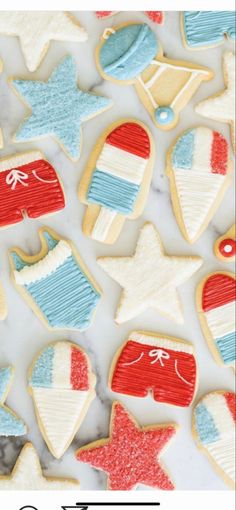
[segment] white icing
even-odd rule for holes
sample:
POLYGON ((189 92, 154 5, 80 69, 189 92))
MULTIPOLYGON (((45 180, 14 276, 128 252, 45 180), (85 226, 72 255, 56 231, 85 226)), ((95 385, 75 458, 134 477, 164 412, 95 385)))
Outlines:
POLYGON ((48 180, 46 179, 41 178, 37 173, 36 170, 33 170, 32 172, 36 179, 44 183, 56 183, 57 181, 57 179, 48 180))
POLYGON ((96 167, 99 170, 139 185, 142 181, 147 162, 147 159, 145 159, 115 147, 109 144, 105 144, 101 152, 97 162, 96 167))
POLYGON ((16 154, 7 159, 5 158, 1 160, 0 161, 0 172, 4 172, 5 171, 14 169, 14 167, 19 168, 17 167, 23 166, 35 161, 39 160, 44 159, 44 157, 41 152, 37 151, 26 153, 20 154, 16 154))
POLYGON ((156 347, 160 347, 166 349, 168 349, 179 352, 183 352, 191 354, 195 353, 194 352, 193 346, 190 344, 179 342, 166 338, 162 338, 155 337, 151 335, 134 332, 135 333, 131 333, 128 340, 130 341, 134 341, 138 343, 155 346, 156 347))
POLYGON ((210 211, 214 204, 217 196, 225 181, 225 176, 219 174, 207 173, 203 170, 193 170, 189 171, 185 169, 173 169, 178 196, 180 204, 183 221, 190 240, 194 239, 208 216, 210 211))
POLYGON ((192 386, 192 383, 187 381, 183 376, 182 377, 178 370, 178 360, 175 360, 175 371, 177 375, 182 381, 188 385, 192 386))
POLYGON ((213 338, 218 338, 223 336, 231 332, 235 332, 235 303, 234 301, 227 304, 205 312, 205 316, 210 330, 212 334, 213 338))
POLYGON ((13 12, 2 11, 0 18, 0 33, 2 34, 19 36, 23 54, 24 54, 27 66, 30 71, 35 71, 40 63, 42 57, 47 49, 50 40, 79 42, 87 40, 87 33, 78 23, 76 19, 63 12, 57 11, 37 11, 37 13, 29 11, 11 11, 13 12))
POLYGON ((66 390, 50 388, 32 388, 35 405, 44 430, 44 436, 52 451, 57 458, 61 457, 77 432, 79 419, 83 416, 83 410, 89 394, 89 391, 84 391, 66 390))
POLYGON ((181 89, 175 97, 173 101, 172 101, 170 106, 173 108, 174 108, 175 104, 179 101, 180 97, 186 92, 191 84, 198 76, 199 72, 194 72, 194 73, 190 75, 185 84, 186 85, 183 85, 181 89))
POLYGON ((193 169, 194 171, 210 173, 210 175, 212 171, 211 162, 211 155, 212 149, 213 135, 212 131, 208 128, 204 127, 198 127, 194 132, 194 146, 192 164, 191 173, 193 169))
POLYGON ((53 388, 57 389, 61 388, 68 389, 72 389, 71 386, 71 344, 64 342, 58 342, 54 349, 53 363, 52 378, 52 384, 53 388))
POLYGON ((162 245, 156 230, 151 223, 145 224, 140 233, 135 254, 133 257, 105 257, 98 259, 98 264, 115 280, 124 288, 116 316, 116 322, 121 323, 131 319, 149 308, 154 308, 160 313, 179 323, 183 323, 183 315, 181 306, 176 288, 190 278, 199 268, 202 264, 202 259, 199 257, 177 257, 164 255, 162 251, 162 245))
POLYGON ((46 491, 51 490, 63 491, 64 490, 78 490, 79 484, 74 480, 65 480, 58 478, 54 478, 52 479, 44 477, 42 473, 41 468, 37 454, 33 446, 28 443, 22 450, 19 457, 18 457, 16 465, 12 473, 11 477, 5 476, 0 476, 0 490, 42 490, 46 491))
POLYGON ((26 285, 37 281, 49 275, 65 262, 66 259, 71 256, 72 252, 70 245, 64 240, 60 240, 56 246, 51 250, 48 253, 43 259, 30 266, 25 266, 22 270, 18 271, 15 270, 14 273, 15 280, 18 285, 26 285))
POLYGON ((98 216, 94 225, 93 228, 91 235, 92 238, 98 241, 104 241, 107 237, 112 224, 114 219, 117 215, 116 211, 114 211, 101 207, 98 216))
POLYGON ((235 444, 233 439, 235 434, 232 432, 231 437, 227 437, 219 440, 206 446, 205 447, 211 456, 214 460, 223 470, 232 481, 235 481, 235 444))

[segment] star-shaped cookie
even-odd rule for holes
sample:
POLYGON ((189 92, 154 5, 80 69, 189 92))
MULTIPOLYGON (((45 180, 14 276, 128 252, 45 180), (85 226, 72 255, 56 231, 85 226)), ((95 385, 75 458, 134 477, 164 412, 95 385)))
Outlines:
POLYGON ((12 472, 9 476, 0 476, 0 490, 46 490, 79 490, 79 482, 75 480, 71 479, 44 477, 41 468, 39 460, 36 451, 31 443, 26 443, 21 452, 17 460, 12 472))
POLYGON ((231 52, 226 52, 223 57, 223 69, 224 77, 226 88, 220 93, 201 102, 196 106, 195 111, 201 115, 212 119, 230 124, 231 130, 231 134, 232 142, 235 152, 235 54, 231 52))
POLYGON ((105 471, 108 475, 108 489, 113 490, 130 490, 135 488, 140 484, 144 484, 156 488, 166 490, 174 490, 174 485, 160 463, 159 456, 176 433, 177 429, 177 425, 173 424, 166 424, 149 426, 141 429, 134 419, 118 401, 113 404, 110 427, 110 438, 94 442, 79 449, 76 454, 78 460, 89 464, 98 469, 105 471))
POLYGON ((116 323, 122 323, 131 319, 148 309, 153 308, 159 313, 179 323, 183 323, 183 314, 181 305, 176 288, 187 280, 199 269, 202 264, 202 258, 193 256, 169 256, 164 254, 162 243, 158 234, 152 223, 146 223, 141 230, 138 240, 136 250, 134 256, 128 257, 102 257, 98 259, 98 264, 116 281, 120 284, 123 289, 120 302, 116 314, 116 323))
POLYGON ((75 60, 70 56, 66 56, 59 64, 52 73, 47 82, 27 80, 20 80, 14 79, 12 82, 15 89, 32 109, 31 115, 20 125, 14 137, 14 141, 18 142, 29 141, 36 138, 50 135, 54 136, 67 154, 74 160, 79 158, 81 150, 81 123, 100 113, 112 105, 112 101, 104 97, 89 93, 84 92, 77 87, 76 78, 76 67, 75 60))
POLYGON ((6 437, 11 436, 15 437, 25 435, 27 432, 27 428, 25 424, 22 419, 15 414, 5 403, 11 388, 14 376, 14 371, 13 367, 9 366, 0 369, 0 436, 4 436, 6 437))
POLYGON ((36 70, 47 51, 51 40, 62 41, 81 42, 87 40, 87 32, 79 24, 76 18, 72 17, 69 13, 56 11, 40 11, 34 12, 28 11, 1 11, 0 16, 0 34, 12 36, 19 36, 22 52, 24 56, 28 70, 32 72, 36 70))

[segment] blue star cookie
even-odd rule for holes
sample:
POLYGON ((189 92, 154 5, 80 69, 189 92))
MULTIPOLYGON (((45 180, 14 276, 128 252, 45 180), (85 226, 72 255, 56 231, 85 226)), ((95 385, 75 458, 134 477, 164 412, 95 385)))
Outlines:
POLYGON ((75 60, 70 56, 66 56, 59 64, 52 73, 47 82, 28 80, 13 80, 13 84, 16 90, 30 107, 32 111, 30 116, 20 125, 14 136, 15 141, 19 142, 28 141, 40 137, 52 135, 56 138, 63 149, 73 160, 77 160, 80 156, 81 150, 81 124, 85 121, 107 109, 112 106, 112 101, 107 98, 93 94, 84 92, 78 87, 76 80, 76 67, 75 60))

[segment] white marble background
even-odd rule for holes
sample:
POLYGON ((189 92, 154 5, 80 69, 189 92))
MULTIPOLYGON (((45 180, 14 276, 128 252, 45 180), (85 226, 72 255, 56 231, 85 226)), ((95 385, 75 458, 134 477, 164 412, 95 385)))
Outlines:
POLYGON ((234 389, 234 376, 232 370, 218 367, 210 354, 200 328, 194 304, 194 294, 197 283, 208 272, 220 269, 228 269, 230 265, 219 262, 213 254, 213 244, 216 238, 227 230, 233 221, 234 211, 234 188, 232 184, 208 229, 192 247, 182 238, 171 207, 168 179, 165 174, 165 153, 171 143, 184 129, 200 124, 220 130, 230 141, 229 130, 226 125, 202 118, 194 113, 194 104, 223 88, 222 57, 224 50, 232 47, 232 43, 227 42, 217 48, 194 52, 184 49, 179 31, 179 13, 167 12, 164 26, 152 25, 164 48, 165 55, 171 58, 184 59, 208 66, 215 71, 215 77, 212 81, 202 85, 182 114, 179 125, 171 132, 162 132, 154 127, 148 115, 132 87, 121 87, 102 80, 97 71, 94 60, 94 50, 105 27, 124 21, 150 21, 140 12, 125 12, 106 20, 97 20, 93 12, 81 13, 74 13, 89 32, 89 40, 85 43, 51 43, 49 51, 38 71, 32 75, 26 69, 18 41, 15 37, 0 37, 0 56, 4 63, 4 70, 0 80, 0 124, 3 129, 5 143, 1 156, 28 149, 41 149, 59 172, 65 187, 67 206, 65 210, 43 221, 26 220, 22 223, 0 232, 0 275, 7 294, 9 313, 6 321, 0 323, 0 366, 14 364, 16 372, 8 403, 28 424, 29 435, 18 440, 0 438, 0 470, 7 474, 12 468, 19 452, 26 439, 32 441, 36 447, 44 469, 49 475, 64 475, 78 478, 81 482, 81 489, 105 489, 106 475, 76 461, 74 457, 75 449, 88 442, 108 435, 109 418, 112 400, 118 398, 126 405, 142 425, 172 421, 176 421, 180 426, 180 430, 163 459, 178 489, 225 490, 225 485, 212 468, 209 462, 197 448, 191 435, 191 421, 192 409, 182 409, 156 403, 150 397, 144 400, 112 393, 107 387, 109 369, 113 355, 132 329, 153 330, 186 339, 193 343, 196 349, 199 371, 199 387, 196 400, 205 393, 217 389, 234 389), (140 119, 149 125, 155 137, 156 147, 156 160, 151 188, 144 213, 136 222, 127 221, 117 244, 109 247, 92 241, 83 235, 81 229, 84 206, 79 203, 76 192, 86 162, 98 136, 109 123, 126 116, 140 119), (38 228, 44 224, 51 227, 63 236, 70 238, 75 244, 104 293, 93 324, 84 334, 73 332, 49 332, 31 311, 10 282, 9 266, 7 250, 15 244, 31 255, 39 250, 38 228), (119 286, 107 276, 96 264, 96 257, 102 255, 129 255, 133 253, 139 229, 147 219, 154 222, 160 233, 167 253, 201 255, 204 259, 204 264, 200 271, 179 289, 184 309, 185 324, 180 327, 150 311, 119 327, 114 322, 114 314, 120 292, 119 286), (32 360, 39 350, 52 340, 70 339, 84 347, 90 356, 97 379, 97 396, 70 448, 60 461, 55 460, 48 451, 37 426, 31 398, 27 392, 26 375, 32 360), (114 107, 83 125, 83 149, 79 163, 71 163, 55 142, 49 138, 36 143, 11 145, 11 137, 26 112, 24 105, 14 94, 7 81, 10 76, 40 79, 46 79, 63 55, 74 54, 78 67, 78 80, 81 87, 114 98, 114 107))

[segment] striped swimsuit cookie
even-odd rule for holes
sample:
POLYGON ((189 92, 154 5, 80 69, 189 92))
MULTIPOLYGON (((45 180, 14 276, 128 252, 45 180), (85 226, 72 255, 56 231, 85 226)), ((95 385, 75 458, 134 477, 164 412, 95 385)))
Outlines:
POLYGON ((197 291, 197 308, 202 329, 208 343, 210 349, 217 363, 226 367, 235 365, 235 350, 236 346, 235 327, 235 312, 236 290, 236 281, 233 273, 225 272, 217 272, 209 275, 199 284, 197 291))
POLYGON ((199 401, 194 410, 193 419, 193 434, 198 446, 209 458, 216 469, 230 487, 235 489, 235 445, 236 397, 234 393, 226 391, 218 391, 207 394, 199 401))
POLYGON ((62 341, 50 345, 43 349, 34 361, 29 373, 28 380, 28 387, 33 399, 38 423, 42 434, 49 449, 56 458, 60 458, 68 448, 79 428, 95 395, 94 388, 96 380, 94 374, 92 373, 89 359, 85 352, 75 344, 62 341))
POLYGON ((121 230, 126 218, 135 219, 143 212, 151 180, 154 161, 154 146, 151 134, 147 127, 140 122, 130 119, 117 122, 108 127, 99 139, 93 151, 80 184, 79 197, 82 202, 88 205, 83 222, 83 232, 99 242, 111 243, 115 242, 121 230))

